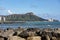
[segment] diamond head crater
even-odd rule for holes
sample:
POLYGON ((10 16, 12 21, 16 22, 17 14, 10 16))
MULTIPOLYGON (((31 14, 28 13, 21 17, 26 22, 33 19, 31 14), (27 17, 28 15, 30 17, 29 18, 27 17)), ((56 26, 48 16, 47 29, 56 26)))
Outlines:
POLYGON ((16 22, 20 22, 33 21, 44 21, 53 22, 57 22, 59 21, 51 18, 52 19, 45 19, 41 17, 37 16, 32 12, 27 12, 29 13, 21 14, 16 14, 4 15, 0 15, 0 23, 11 23, 16 22))

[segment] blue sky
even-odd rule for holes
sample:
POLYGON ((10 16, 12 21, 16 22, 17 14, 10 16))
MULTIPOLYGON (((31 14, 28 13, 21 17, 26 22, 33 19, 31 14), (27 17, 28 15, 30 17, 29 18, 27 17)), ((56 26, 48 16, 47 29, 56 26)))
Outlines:
POLYGON ((60 0, 0 0, 0 15, 8 15, 8 14, 12 13, 21 14, 29 12, 33 12, 34 14, 43 18, 51 18, 60 20, 60 0), (9 12, 10 12, 11 13, 9 13, 9 12))

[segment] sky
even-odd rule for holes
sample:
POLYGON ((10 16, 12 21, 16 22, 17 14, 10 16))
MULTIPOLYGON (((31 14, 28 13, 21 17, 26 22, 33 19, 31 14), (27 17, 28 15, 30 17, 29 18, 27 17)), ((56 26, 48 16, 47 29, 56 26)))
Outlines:
POLYGON ((60 0, 0 0, 0 15, 4 15, 15 14, 24 14, 28 12, 32 12, 36 15, 38 16, 46 19, 51 18, 55 19, 60 20, 60 0))

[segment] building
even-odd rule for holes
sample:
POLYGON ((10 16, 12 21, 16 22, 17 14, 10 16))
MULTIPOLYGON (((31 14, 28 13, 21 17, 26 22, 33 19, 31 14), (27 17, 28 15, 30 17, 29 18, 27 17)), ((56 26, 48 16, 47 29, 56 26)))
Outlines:
POLYGON ((48 20, 48 21, 53 22, 53 19, 51 18, 49 19, 48 20))
POLYGON ((5 21, 6 21, 6 18, 4 16, 0 16, 0 22, 5 21))
POLYGON ((3 21, 6 21, 6 19, 7 18, 3 17, 3 21))
POLYGON ((1 22, 2 18, 0 15, 0 20, 1 22))
POLYGON ((59 21, 51 18, 47 20, 50 22, 59 22, 59 21))

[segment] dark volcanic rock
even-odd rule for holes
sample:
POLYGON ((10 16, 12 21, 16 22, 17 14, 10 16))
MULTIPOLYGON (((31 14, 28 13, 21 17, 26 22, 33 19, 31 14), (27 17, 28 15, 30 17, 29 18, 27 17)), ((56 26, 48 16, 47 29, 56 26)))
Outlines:
POLYGON ((32 32, 36 31, 34 32, 39 31, 41 30, 38 28, 28 28, 27 31, 34 31, 32 32))
POLYGON ((19 36, 23 38, 27 38, 29 36, 27 32, 25 31, 24 31, 17 36, 19 36))
POLYGON ((47 35, 43 35, 45 36, 42 36, 41 40, 50 40, 50 37, 47 35))
POLYGON ((55 37, 53 37, 49 40, 57 40, 57 38, 55 37))
POLYGON ((0 36, 0 40, 8 40, 8 38, 6 37, 0 36))
POLYGON ((30 36, 36 36, 37 34, 35 33, 39 30, 36 28, 28 28, 28 29, 24 31, 19 34, 20 37, 26 38, 30 36))

